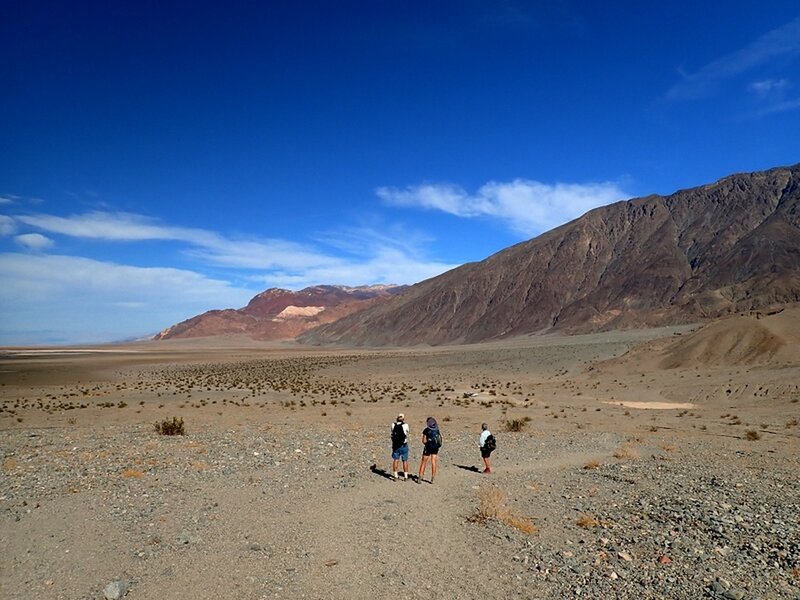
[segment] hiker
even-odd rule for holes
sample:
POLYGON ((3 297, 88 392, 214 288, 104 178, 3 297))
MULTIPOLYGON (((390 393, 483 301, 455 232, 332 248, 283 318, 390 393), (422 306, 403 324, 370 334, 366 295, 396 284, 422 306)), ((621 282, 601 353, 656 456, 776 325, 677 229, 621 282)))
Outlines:
POLYGON ((408 441, 409 427, 404 420, 404 414, 400 413, 397 418, 391 427, 392 455, 393 462, 392 467, 393 475, 392 479, 395 481, 399 479, 398 474, 398 464, 402 460, 404 480, 408 480, 408 475, 409 471, 408 464, 408 452, 409 454, 408 441))
POLYGON ((421 483, 425 471, 428 458, 430 458, 432 475, 431 473, 430 483, 433 484, 438 470, 438 453, 442 443, 442 437, 436 421, 433 417, 428 417, 425 428, 422 433, 423 451, 417 482, 421 483))
POLYGON ((483 472, 487 474, 491 473, 490 458, 492 451, 496 449, 496 441, 489 429, 487 423, 482 423, 481 428, 482 430, 479 439, 479 445, 480 451, 485 467, 483 472))

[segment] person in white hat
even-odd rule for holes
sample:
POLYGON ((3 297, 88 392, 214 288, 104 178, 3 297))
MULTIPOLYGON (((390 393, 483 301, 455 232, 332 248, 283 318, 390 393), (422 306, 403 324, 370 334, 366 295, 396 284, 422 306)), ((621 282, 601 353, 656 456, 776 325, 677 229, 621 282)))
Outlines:
POLYGON ((400 413, 391 427, 392 455, 393 462, 392 466, 393 478, 395 481, 399 479, 398 472, 399 463, 402 459, 403 471, 403 481, 408 480, 408 475, 409 471, 408 464, 408 456, 409 450, 408 443, 409 427, 404 418, 404 414, 400 413))

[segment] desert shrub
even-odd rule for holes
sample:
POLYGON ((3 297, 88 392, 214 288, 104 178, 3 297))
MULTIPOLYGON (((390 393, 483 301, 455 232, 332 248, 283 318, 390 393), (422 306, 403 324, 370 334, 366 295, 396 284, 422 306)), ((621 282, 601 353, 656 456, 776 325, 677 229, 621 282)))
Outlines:
POLYGON ((586 529, 590 529, 601 525, 601 522, 595 517, 589 514, 583 514, 577 519, 576 524, 580 527, 586 529))
POLYGON ((185 435, 185 428, 183 418, 173 417, 172 420, 166 419, 161 422, 155 422, 155 431, 160 435, 174 436, 175 435, 185 435))
POLYGON ((504 423, 504 428, 505 432, 520 432, 524 430, 528 423, 531 419, 527 416, 523 418, 506 420, 504 423))
POLYGON ((631 460, 639 458, 638 452, 634 448, 629 445, 623 445, 614 452, 613 455, 616 458, 622 460, 631 460))
POLYGON ((531 519, 514 514, 504 503, 504 492, 496 487, 487 487, 482 489, 478 493, 478 505, 475 511, 467 520, 474 523, 486 523, 491 520, 496 520, 516 529, 521 532, 529 535, 539 532, 531 519))
POLYGON ((585 464, 583 468, 587 470, 593 470, 599 468, 599 467, 601 463, 597 460, 591 460, 585 464))
POLYGON ((745 437, 747 440, 754 441, 758 440, 762 437, 761 436, 758 431, 754 430, 749 430, 745 432, 745 437))

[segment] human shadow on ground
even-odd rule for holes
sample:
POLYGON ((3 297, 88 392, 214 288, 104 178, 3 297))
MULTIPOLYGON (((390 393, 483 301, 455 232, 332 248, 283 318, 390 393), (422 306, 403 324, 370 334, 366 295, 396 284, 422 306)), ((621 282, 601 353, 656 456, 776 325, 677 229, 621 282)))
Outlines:
MULTIPOLYGON (((370 467, 370 471, 375 474, 385 478, 391 481, 394 481, 394 479, 391 472, 381 468, 378 468, 376 464, 372 464, 370 467)), ((414 481, 418 480, 418 476, 412 474, 408 474, 408 479, 414 481)))
POLYGON ((475 473, 481 473, 481 470, 477 467, 473 465, 468 466, 466 465, 462 465, 456 464, 455 466, 461 469, 469 471, 475 473))

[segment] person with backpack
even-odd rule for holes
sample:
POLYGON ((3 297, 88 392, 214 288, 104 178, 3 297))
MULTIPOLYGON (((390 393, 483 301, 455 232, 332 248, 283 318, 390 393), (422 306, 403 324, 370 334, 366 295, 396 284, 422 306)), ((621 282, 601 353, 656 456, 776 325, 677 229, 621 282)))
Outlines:
POLYGON ((408 456, 409 452, 408 441, 409 427, 404 420, 404 414, 400 413, 391 427, 392 457, 393 461, 392 465, 393 481, 399 480, 398 471, 399 462, 402 460, 404 480, 408 480, 408 475, 409 471, 408 464, 408 456))
POLYGON ((436 421, 433 417, 429 417, 426 423, 426 427, 422 433, 423 452, 417 480, 417 483, 421 483, 429 457, 431 464, 431 474, 430 483, 433 484, 438 470, 438 453, 442 443, 442 437, 436 421))
POLYGON ((479 438, 479 446, 482 458, 485 466, 484 473, 488 474, 491 473, 490 458, 491 453, 496 449, 496 440, 489 430, 487 423, 482 423, 481 427, 482 431, 479 438))

